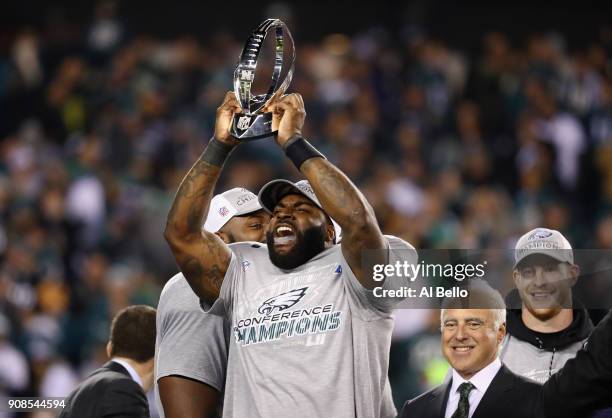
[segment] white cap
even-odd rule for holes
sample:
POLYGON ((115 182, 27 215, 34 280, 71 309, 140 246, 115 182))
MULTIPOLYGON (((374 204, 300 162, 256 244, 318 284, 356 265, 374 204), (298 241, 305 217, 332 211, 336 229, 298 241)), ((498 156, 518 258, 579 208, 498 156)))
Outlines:
MULTIPOLYGON (((301 194, 305 196, 315 203, 319 208, 325 212, 314 192, 310 184, 307 180, 303 180, 293 183, 288 180, 280 179, 271 181, 262 187, 258 196, 262 208, 271 214, 274 208, 283 197, 289 194, 301 194)), ((341 228, 330 216, 335 232, 335 243, 339 242, 341 234, 341 228)))
POLYGON ((222 193, 214 196, 210 204, 208 215, 203 227, 206 231, 214 233, 220 230, 232 217, 237 216, 245 215, 262 209, 255 194, 244 188, 234 188, 222 193))
POLYGON ((536 228, 523 235, 517 242, 515 249, 515 267, 524 259, 529 256, 535 254, 542 254, 553 258, 559 261, 574 264, 573 250, 568 240, 558 231, 545 228, 536 228))

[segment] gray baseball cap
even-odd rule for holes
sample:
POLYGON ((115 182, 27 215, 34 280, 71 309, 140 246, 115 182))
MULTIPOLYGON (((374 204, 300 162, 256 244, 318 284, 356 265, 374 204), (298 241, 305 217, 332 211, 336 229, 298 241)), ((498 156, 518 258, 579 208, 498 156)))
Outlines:
POLYGON ((558 231, 545 228, 536 228, 523 235, 517 242, 515 248, 515 267, 528 256, 536 254, 542 254, 550 257, 562 262, 566 262, 570 264, 574 264, 573 250, 568 240, 558 231))
MULTIPOLYGON (((258 195, 259 201, 264 210, 270 213, 273 213, 274 208, 282 198, 289 194, 301 194, 313 201, 319 208, 325 212, 314 192, 310 184, 307 180, 301 180, 295 183, 284 179, 280 179, 271 181, 263 186, 258 195)), ((329 217, 332 222, 335 232, 335 243, 339 242, 341 234, 341 228, 333 218, 329 217)))

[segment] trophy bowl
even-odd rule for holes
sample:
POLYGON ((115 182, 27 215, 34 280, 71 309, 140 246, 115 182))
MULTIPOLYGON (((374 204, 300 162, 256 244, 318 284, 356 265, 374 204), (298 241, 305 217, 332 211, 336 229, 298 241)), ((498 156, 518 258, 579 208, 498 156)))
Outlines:
POLYGON ((234 91, 243 111, 234 115, 230 131, 231 135, 240 141, 247 141, 261 139, 274 136, 276 132, 272 130, 272 113, 262 111, 272 100, 284 94, 290 83, 293 75, 295 59, 295 51, 293 38, 285 23, 280 19, 267 19, 254 30, 247 40, 240 56, 239 61, 234 72, 234 91), (275 34, 274 61, 270 85, 266 93, 260 94, 253 94, 252 90, 254 85, 257 66, 267 33, 273 28, 275 34), (287 42, 290 46, 291 52, 289 59, 289 68, 286 72, 284 79, 280 80, 282 75, 287 42))

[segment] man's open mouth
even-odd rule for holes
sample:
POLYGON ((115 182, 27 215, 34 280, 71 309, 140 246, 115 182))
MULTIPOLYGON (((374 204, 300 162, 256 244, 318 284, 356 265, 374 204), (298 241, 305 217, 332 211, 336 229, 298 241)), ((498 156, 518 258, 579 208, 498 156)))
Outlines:
POLYGON ((275 245, 285 245, 293 243, 296 239, 296 234, 293 227, 291 225, 283 223, 276 226, 273 236, 275 245))

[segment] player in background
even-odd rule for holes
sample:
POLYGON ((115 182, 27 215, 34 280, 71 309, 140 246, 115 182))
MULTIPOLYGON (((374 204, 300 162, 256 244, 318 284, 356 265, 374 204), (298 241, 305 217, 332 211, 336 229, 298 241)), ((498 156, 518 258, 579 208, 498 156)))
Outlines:
POLYGON ((545 382, 582 348, 593 327, 587 311, 572 294, 572 288, 578 279, 579 268, 574 262, 573 250, 567 239, 559 231, 543 228, 536 228, 523 235, 517 242, 515 249, 515 265, 513 274, 516 290, 510 294, 507 303, 509 307, 521 305, 521 310, 509 309, 507 317, 507 334, 503 342, 500 357, 504 364, 514 372, 541 384, 545 382))
MULTIPOLYGON (((224 332, 223 315, 213 312, 210 305, 200 300, 192 291, 182 273, 178 273, 168 281, 161 293, 157 314, 156 366, 155 380, 158 407, 161 418, 202 418, 219 416, 227 362, 227 337, 224 332)), ((214 197, 204 226, 205 230, 218 236, 226 243, 245 241, 261 242, 265 240, 265 230, 270 217, 261 207, 255 194, 243 188, 234 188, 214 197)))

